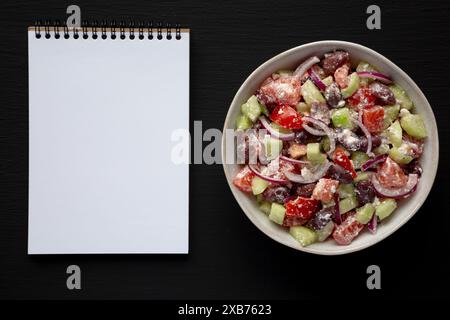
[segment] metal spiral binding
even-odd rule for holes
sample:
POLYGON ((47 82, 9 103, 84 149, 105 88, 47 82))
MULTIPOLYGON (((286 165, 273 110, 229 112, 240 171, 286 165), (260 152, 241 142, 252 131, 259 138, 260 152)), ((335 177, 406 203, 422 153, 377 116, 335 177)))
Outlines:
POLYGON ((135 38, 134 29, 135 31, 135 25, 133 21, 132 20, 129 24, 129 38, 130 40, 134 40, 135 38))
POLYGON ((111 21, 103 20, 100 24, 97 20, 90 21, 84 20, 80 28, 70 28, 59 20, 52 21, 48 20, 43 21, 37 20, 34 26, 35 37, 39 39, 43 38, 48 39, 52 38, 57 39, 97 39, 107 40, 108 38, 114 40, 118 38, 122 40, 128 39, 131 40, 151 40, 155 39, 160 40, 179 40, 182 38, 181 31, 181 25, 177 23, 172 28, 172 24, 168 23, 163 28, 163 23, 159 22, 154 26, 153 22, 138 22, 137 24, 133 21, 128 22, 121 20, 118 24, 115 19, 111 21))
POLYGON ((148 38, 149 40, 153 40, 153 22, 150 22, 148 26, 148 38))
POLYGON ((60 29, 61 24, 59 20, 56 20, 54 23, 53 29, 54 33, 54 37, 55 39, 59 39, 60 37, 60 32, 59 27, 60 29))
POLYGON ((120 39, 124 40, 126 39, 125 32, 125 23, 124 21, 120 21, 120 39))
POLYGON ((114 40, 115 38, 116 40, 116 30, 117 24, 115 20, 113 20, 112 22, 111 20, 110 27, 110 31, 111 33, 110 38, 114 40))
POLYGON ((157 38, 158 40, 162 40, 163 39, 162 32, 162 23, 158 23, 157 26, 157 38))
POLYGON ((82 32, 83 36, 82 34, 83 39, 87 39, 89 38, 88 31, 88 21, 84 20, 82 23, 82 32))
POLYGON ((41 37, 40 30, 41 32, 41 23, 38 19, 35 23, 35 37, 38 39, 42 38, 41 37))
POLYGON ((98 38, 97 31, 98 25, 98 21, 94 20, 91 27, 92 33, 92 39, 96 40, 98 38))
POLYGON ((44 26, 45 34, 45 38, 48 39, 51 37, 50 31, 50 27, 51 23, 50 20, 47 20, 44 26))

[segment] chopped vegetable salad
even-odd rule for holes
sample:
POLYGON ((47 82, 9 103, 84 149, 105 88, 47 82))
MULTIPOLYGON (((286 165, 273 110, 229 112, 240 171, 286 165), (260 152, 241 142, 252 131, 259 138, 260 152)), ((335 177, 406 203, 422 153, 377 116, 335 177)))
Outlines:
POLYGON ((322 58, 314 56, 305 60, 294 70, 281 70, 268 77, 242 106, 235 127, 246 137, 240 141, 237 149, 244 154, 242 167, 233 180, 234 185, 242 191, 256 198, 262 213, 266 214, 271 221, 282 226, 303 246, 332 239, 339 245, 348 245, 365 229, 372 233, 376 233, 378 225, 395 212, 398 203, 415 192, 422 173, 420 161, 427 132, 421 115, 416 113, 413 102, 404 90, 387 75, 378 71, 376 67, 362 61, 355 65, 351 65, 349 52, 339 50, 325 54, 322 58), (264 136, 257 134, 262 128, 265 132, 264 136), (252 152, 257 154, 256 158, 250 156, 252 152))

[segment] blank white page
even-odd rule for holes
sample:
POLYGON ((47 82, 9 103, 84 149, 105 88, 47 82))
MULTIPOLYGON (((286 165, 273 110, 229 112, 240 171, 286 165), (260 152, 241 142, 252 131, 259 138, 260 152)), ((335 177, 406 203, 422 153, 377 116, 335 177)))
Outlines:
POLYGON ((181 40, 133 39, 104 39, 63 38, 55 39, 52 32, 50 39, 35 37, 34 31, 28 31, 29 55, 29 217, 28 254, 149 253, 188 253, 188 164, 174 164, 171 160, 171 151, 176 143, 170 140, 173 130, 189 128, 189 32, 182 32, 181 40))

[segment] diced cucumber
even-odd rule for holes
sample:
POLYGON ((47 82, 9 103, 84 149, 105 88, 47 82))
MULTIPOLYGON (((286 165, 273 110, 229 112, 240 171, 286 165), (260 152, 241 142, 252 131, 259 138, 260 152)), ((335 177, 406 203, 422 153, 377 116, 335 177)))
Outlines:
POLYGON ((326 156, 320 152, 320 144, 318 143, 311 143, 307 144, 307 160, 315 163, 322 163, 326 158, 326 156))
POLYGON ((368 161, 369 160, 369 156, 365 153, 360 151, 353 151, 351 155, 351 159, 353 163, 354 168, 356 169, 360 169, 361 165, 368 161))
POLYGON ((307 156, 308 160, 313 161, 311 160, 317 159, 320 154, 320 144, 318 143, 311 143, 307 144, 307 156))
POLYGON ((384 106, 384 112, 385 118, 384 120, 386 127, 396 120, 399 114, 400 110, 400 105, 398 104, 394 104, 396 105, 384 106))
POLYGON ((368 203, 363 206, 357 209, 356 210, 356 219, 359 223, 363 224, 367 224, 371 219, 375 211, 375 207, 370 203, 368 203))
POLYGON ((402 151, 402 148, 392 147, 389 151, 389 157, 399 164, 406 164, 410 163, 413 159, 414 158, 410 155, 402 151))
POLYGON ((269 112, 266 106, 262 104, 260 104, 261 109, 261 113, 265 115, 265 116, 269 116, 269 112))
POLYGON ((267 215, 269 215, 271 211, 271 204, 272 206, 271 202, 266 201, 262 201, 259 206, 262 212, 263 212, 267 215))
POLYGON ((277 203, 272 203, 271 208, 269 215, 269 219, 276 223, 280 225, 282 225, 284 220, 286 208, 282 205, 277 203))
POLYGON ((303 102, 301 102, 296 105, 297 112, 301 113, 305 113, 305 112, 309 113, 310 111, 310 107, 307 103, 303 102))
POLYGON ((319 90, 314 84, 311 80, 307 80, 302 86, 301 88, 301 92, 304 99, 307 104, 310 105, 314 102, 326 103, 325 102, 327 101, 325 99, 319 90))
POLYGON ((339 205, 340 213, 343 214, 350 211, 355 208, 356 208, 358 204, 357 200, 355 196, 351 196, 353 197, 346 198, 340 201, 339 200, 339 205))
POLYGON ((402 128, 398 120, 397 120, 388 128, 386 132, 387 136, 392 144, 396 147, 400 147, 400 146, 402 142, 402 128))
POLYGON ((385 117, 389 118, 392 122, 393 121, 397 118, 401 108, 399 104, 396 104, 392 105, 383 106, 384 110, 385 117))
POLYGON ((330 148, 330 140, 328 136, 324 136, 322 139, 321 144, 322 150, 325 152, 329 152, 330 148))
POLYGON ((283 69, 276 72, 276 73, 281 76, 292 76, 293 72, 292 70, 283 69))
POLYGON ((427 137, 427 132, 422 116, 417 114, 409 114, 404 116, 400 119, 400 121, 401 127, 411 136, 415 138, 421 139, 427 137))
POLYGON ((356 178, 354 180, 355 183, 360 181, 369 180, 370 176, 371 175, 367 172, 358 171, 357 174, 356 178))
POLYGON ((327 158, 326 154, 321 154, 319 159, 316 161, 312 161, 316 164, 320 164, 324 162, 327 158))
POLYGON ((348 108, 344 107, 344 108, 337 109, 332 111, 331 115, 331 119, 334 127, 339 128, 346 128, 350 129, 353 128, 353 124, 351 118, 350 112, 348 108))
POLYGON ((258 194, 257 196, 256 194, 256 200, 258 204, 261 204, 264 200, 263 196, 262 194, 258 194))
POLYGON ((274 138, 270 136, 266 136, 264 139, 264 144, 265 156, 270 160, 274 159, 279 156, 280 153, 283 147, 283 143, 281 140, 274 138))
POLYGON ((253 122, 255 122, 261 114, 261 106, 258 101, 255 95, 252 95, 248 100, 248 101, 241 106, 241 112, 245 115, 253 122))
POLYGON ((332 77, 331 75, 321 80, 326 86, 328 86, 332 84, 333 82, 333 75, 332 77))
POLYGON ((382 201, 381 201, 379 205, 376 208, 375 212, 379 219, 382 220, 386 218, 391 215, 392 212, 397 208, 397 204, 395 200, 393 199, 386 199, 382 201))
POLYGON ((239 114, 236 121, 236 128, 239 130, 245 130, 251 127, 252 127, 253 123, 252 122, 247 116, 243 114, 239 114))
POLYGON ((361 61, 356 68, 356 71, 359 72, 376 71, 378 70, 373 66, 369 64, 369 63, 365 61, 361 61))
POLYGON ((269 184, 269 182, 256 176, 252 179, 251 188, 252 186, 252 191, 254 195, 258 195, 264 192, 264 191, 267 187, 269 184))
POLYGON ((388 144, 384 143, 383 143, 378 147, 373 150, 373 151, 375 155, 386 154, 389 152, 390 148, 388 144))
POLYGON ((271 122, 270 125, 271 127, 281 133, 291 133, 293 132, 289 129, 283 127, 274 122, 271 122))
POLYGON ((355 186, 351 183, 347 184, 339 184, 338 188, 339 196, 340 199, 343 199, 355 196, 354 187, 355 186))
MULTIPOLYGON (((356 69, 357 73, 358 72, 377 71, 377 69, 373 66, 368 63, 369 62, 361 61, 358 65, 356 69)), ((360 85, 366 85, 374 80, 368 78, 360 77, 360 85)))
POLYGON ((342 95, 345 99, 349 97, 358 90, 360 83, 360 79, 357 73, 355 72, 349 75, 349 79, 348 86, 345 88, 341 89, 341 91, 342 95))
POLYGON ((331 221, 329 221, 323 228, 317 231, 316 230, 317 237, 317 241, 321 242, 325 240, 330 236, 334 229, 334 223, 331 221))
POLYGON ((316 233, 312 230, 306 227, 302 226, 293 226, 292 228, 291 226, 289 231, 290 233, 294 238, 296 240, 303 246, 307 246, 313 243, 317 240, 317 236, 316 233))
POLYGON ((390 89, 394 95, 397 101, 400 105, 401 107, 409 110, 413 107, 413 103, 409 97, 408 96, 404 89, 399 86, 395 84, 389 86, 390 89))

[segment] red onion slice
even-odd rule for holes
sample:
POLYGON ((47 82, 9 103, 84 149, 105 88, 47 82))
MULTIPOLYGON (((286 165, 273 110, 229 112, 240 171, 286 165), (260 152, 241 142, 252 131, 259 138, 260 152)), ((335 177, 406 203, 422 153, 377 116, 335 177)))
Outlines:
POLYGON ((365 127, 361 121, 354 119, 353 120, 361 129, 367 138, 367 145, 366 154, 370 155, 372 150, 372 137, 370 133, 366 127, 365 127))
POLYGON ((313 135, 320 136, 326 136, 327 134, 323 131, 316 129, 306 124, 302 124, 303 128, 308 132, 313 135))
POLYGON ((382 186, 378 179, 376 174, 373 174, 371 180, 374 187, 376 191, 380 196, 388 198, 399 199, 403 198, 407 196, 411 193, 415 191, 417 183, 418 183, 419 179, 417 174, 409 174, 407 183, 404 187, 393 189, 382 186))
POLYGON ((314 83, 320 90, 325 91, 326 87, 327 87, 322 81, 313 68, 310 68, 308 72, 311 79, 314 83))
POLYGON ((339 192, 335 192, 334 197, 334 203, 335 201, 334 208, 334 219, 335 223, 339 225, 342 223, 342 219, 340 211, 339 202, 339 192))
POLYGON ((322 121, 309 116, 305 116, 301 119, 305 122, 308 122, 313 124, 320 128, 329 138, 330 142, 330 149, 327 154, 331 154, 335 149, 336 145, 334 132, 329 128, 327 124, 322 121))
POLYGON ((307 59, 297 67, 293 73, 293 76, 297 77, 301 77, 315 64, 321 61, 320 60, 317 56, 314 56, 307 59))
POLYGON ((296 174, 292 172, 288 172, 290 171, 284 173, 287 179, 288 179, 293 182, 304 184, 311 183, 317 181, 325 175, 331 165, 331 164, 327 159, 326 162, 325 162, 319 166, 317 168, 312 174, 306 177, 302 175, 296 174))
POLYGON ((372 159, 370 159, 360 166, 362 171, 366 171, 376 165, 380 163, 385 161, 387 157, 387 154, 381 154, 372 159))
POLYGON ((280 156, 279 158, 285 161, 290 162, 294 164, 305 165, 311 163, 308 161, 303 161, 294 159, 284 156, 280 156))
POLYGON ((288 182, 287 180, 274 178, 263 175, 257 168, 256 165, 252 164, 249 164, 249 169, 257 176, 262 179, 272 183, 279 184, 283 184, 288 182))
POLYGON ((295 137, 295 133, 282 133, 270 126, 270 125, 265 116, 261 116, 259 119, 263 127, 268 131, 270 135, 281 140, 286 141, 293 140, 295 137))
POLYGON ((371 219, 367 225, 369 231, 373 234, 375 234, 377 230, 377 228, 378 220, 375 211, 371 219))
POLYGON ((364 71, 362 72, 357 72, 358 76, 364 78, 368 78, 376 80, 378 80, 387 84, 393 83, 390 77, 384 74, 378 72, 370 71, 364 71))

